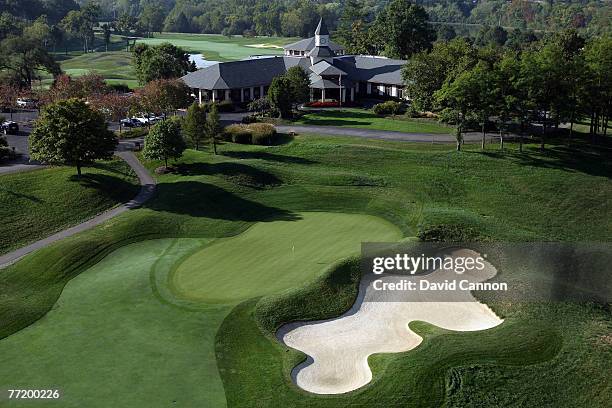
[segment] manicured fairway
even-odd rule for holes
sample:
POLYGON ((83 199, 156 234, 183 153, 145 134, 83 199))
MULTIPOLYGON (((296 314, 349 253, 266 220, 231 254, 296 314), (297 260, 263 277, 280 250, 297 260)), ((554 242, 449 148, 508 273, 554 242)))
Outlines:
POLYGON ((447 134, 452 133, 452 128, 444 125, 432 120, 424 119, 411 119, 403 116, 391 117, 381 117, 365 109, 332 109, 330 110, 324 110, 308 113, 294 122, 298 124, 320 126, 334 126, 360 128, 376 130, 395 131, 411 133, 424 133, 447 134))
POLYGON ((361 241, 395 241, 401 238, 400 230, 383 219, 366 215, 311 212, 300 214, 300 220, 259 223, 236 237, 220 240, 189 257, 177 269, 172 278, 172 284, 179 295, 209 303, 231 303, 297 286, 319 275, 327 266, 347 256, 358 254, 361 241))
MULTIPOLYGON (((52 311, 39 321, 14 335, 0 341, 0 389, 25 388, 59 388, 63 398, 56 402, 48 400, 43 405, 66 408, 73 407, 148 407, 191 406, 220 407, 225 406, 225 399, 214 356, 213 342, 216 329, 231 308, 216 308, 193 311, 172 305, 158 297, 149 282, 155 272, 162 274, 175 261, 206 242, 198 239, 167 239, 142 242, 124 247, 72 280, 66 287, 52 311)), ((25 406, 18 402, 9 406, 25 406)))
POLYGON ((124 50, 116 50, 118 51, 98 52, 84 54, 71 58, 65 60, 61 62, 62 70, 67 74, 73 76, 80 76, 92 72, 100 74, 110 83, 124 83, 133 86, 137 85, 136 76, 133 67, 131 63, 132 59, 131 53, 128 53, 124 50))

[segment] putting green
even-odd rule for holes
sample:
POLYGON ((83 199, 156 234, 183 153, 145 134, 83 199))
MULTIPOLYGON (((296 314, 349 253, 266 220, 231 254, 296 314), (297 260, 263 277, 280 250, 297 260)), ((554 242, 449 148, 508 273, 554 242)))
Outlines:
POLYGON ((357 214, 306 212, 296 221, 279 221, 258 223, 238 236, 219 240, 190 256, 171 274, 170 286, 178 297, 209 303, 234 303, 242 300, 299 286, 321 274, 331 263, 360 252, 360 243, 366 241, 397 241, 402 235, 398 228, 378 217, 357 214))

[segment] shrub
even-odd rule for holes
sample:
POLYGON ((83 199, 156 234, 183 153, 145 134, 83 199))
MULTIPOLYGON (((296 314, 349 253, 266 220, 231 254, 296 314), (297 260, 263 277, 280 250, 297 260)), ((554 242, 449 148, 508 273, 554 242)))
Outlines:
POLYGON ((228 100, 225 100, 218 103, 217 104, 218 111, 221 113, 224 112, 232 112, 236 109, 235 108, 232 102, 228 100))
POLYGON ((227 140, 235 143, 246 144, 269 145, 276 143, 277 135, 276 130, 272 124, 264 123, 253 123, 251 124, 236 124, 230 125, 225 128, 224 137, 227 140))
POLYGON ((127 93, 131 92, 131 90, 129 86, 127 84, 123 83, 116 83, 114 84, 108 84, 109 88, 117 92, 123 93, 127 93))
POLYGON ((250 131, 246 125, 236 124, 226 126, 225 131, 225 138, 233 143, 248 144, 252 143, 252 135, 250 131))
POLYGON ((387 101, 373 106, 373 112, 378 115, 395 115, 403 113, 405 108, 403 104, 399 102, 393 101, 387 101))
POLYGON ((255 115, 246 115, 248 116, 244 116, 241 121, 244 124, 248 124, 255 123, 259 120, 258 119, 255 115))
POLYGON ((125 139, 144 137, 148 134, 149 130, 145 127, 140 127, 142 128, 134 128, 126 130, 123 131, 119 136, 120 138, 125 139))
POLYGON ((270 145, 274 143, 276 138, 276 131, 275 127, 271 124, 265 123, 254 123, 247 126, 252 135, 252 143, 259 145, 270 145))

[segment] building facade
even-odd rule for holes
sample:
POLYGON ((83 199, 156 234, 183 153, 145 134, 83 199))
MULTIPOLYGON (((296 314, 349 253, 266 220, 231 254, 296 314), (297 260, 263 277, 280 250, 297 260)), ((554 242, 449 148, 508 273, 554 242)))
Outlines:
POLYGON ((237 103, 245 103, 265 96, 274 77, 282 75, 292 66, 301 66, 310 76, 311 101, 354 101, 360 98, 375 97, 404 98, 401 70, 406 61, 389 59, 384 57, 360 55, 346 55, 343 47, 330 41, 328 29, 321 19, 314 36, 285 46, 283 56, 270 56, 216 64, 188 74, 182 78, 200 102, 209 101, 217 102, 227 100, 237 103))

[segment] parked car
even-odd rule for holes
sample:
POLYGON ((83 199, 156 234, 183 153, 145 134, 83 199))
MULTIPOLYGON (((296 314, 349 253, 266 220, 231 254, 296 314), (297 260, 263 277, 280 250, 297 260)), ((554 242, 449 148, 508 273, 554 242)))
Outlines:
POLYGON ((16 102, 16 105, 20 108, 29 109, 33 109, 37 107, 37 101, 33 99, 29 98, 18 98, 16 102))
POLYGON ((135 118, 126 118, 128 119, 123 119, 121 120, 121 124, 123 127, 132 128, 139 127, 143 126, 143 123, 142 123, 138 120, 135 118))
POLYGON ((4 121, 1 126, 1 130, 6 134, 18 134, 19 132, 19 124, 13 121, 4 121))

